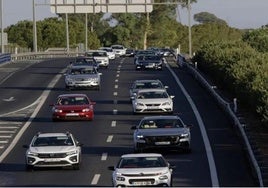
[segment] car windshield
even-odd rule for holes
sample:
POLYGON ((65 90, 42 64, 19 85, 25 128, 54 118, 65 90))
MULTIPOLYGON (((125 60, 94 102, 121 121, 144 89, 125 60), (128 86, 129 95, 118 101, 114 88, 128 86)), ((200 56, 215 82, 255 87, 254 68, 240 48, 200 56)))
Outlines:
POLYGON ((93 52, 92 56, 95 57, 106 57, 107 55, 107 53, 105 52, 93 52))
POLYGON ((134 89, 143 89, 158 88, 163 88, 162 84, 161 84, 158 82, 143 82, 139 83, 136 83, 134 87, 134 89))
POLYGON ((87 98, 82 96, 80 98, 80 96, 78 97, 62 97, 58 99, 57 104, 58 105, 84 105, 89 104, 89 102, 87 98))
POLYGON ((78 68, 74 69, 71 69, 70 74, 74 75, 81 74, 97 74, 97 71, 93 68, 81 68, 77 69, 78 68))
POLYGON ((121 159, 118 164, 118 168, 143 168, 166 167, 167 165, 163 158, 161 157, 125 157, 121 159))
POLYGON ((158 91, 154 91, 156 92, 140 92, 137 97, 139 99, 147 99, 162 98, 168 98, 168 96, 166 92, 158 91))
POLYGON ((183 122, 179 119, 156 119, 154 120, 144 120, 140 123, 139 128, 142 129, 150 129, 167 128, 183 128, 184 126, 183 122))
POLYGON ((70 136, 53 136, 49 137, 37 137, 34 141, 32 145, 34 147, 52 146, 70 146, 74 145, 74 143, 70 136))

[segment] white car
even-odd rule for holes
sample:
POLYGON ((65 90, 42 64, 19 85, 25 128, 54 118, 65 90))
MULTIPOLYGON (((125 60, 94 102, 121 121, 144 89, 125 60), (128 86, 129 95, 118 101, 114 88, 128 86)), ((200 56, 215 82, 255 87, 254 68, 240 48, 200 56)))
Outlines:
POLYGON ((109 58, 107 52, 103 50, 90 50, 86 52, 85 51, 85 56, 89 57, 93 57, 97 62, 99 66, 99 67, 103 67, 108 68, 109 64, 109 58))
POLYGON ((63 167, 70 166, 77 170, 78 170, 81 162, 81 144, 74 138, 72 134, 67 132, 68 133, 37 133, 33 138, 30 145, 24 145, 24 148, 27 148, 26 155, 26 167, 28 170, 37 167, 63 167))
POLYGON ((119 57, 127 55, 126 54, 126 48, 122 45, 112 45, 111 47, 115 53, 116 56, 119 57))
POLYGON ((111 47, 100 47, 99 50, 103 50, 106 51, 109 58, 110 59, 115 59, 116 56, 115 53, 111 47))
POLYGON ((168 87, 169 86, 164 86, 161 81, 157 79, 155 80, 149 80, 145 79, 143 80, 136 80, 133 82, 129 91, 130 95, 130 98, 135 96, 138 90, 149 89, 155 88, 162 89, 167 89, 168 87))
POLYGON ((169 95, 166 90, 167 89, 145 89, 141 90, 138 90, 134 97, 130 97, 132 98, 133 114, 142 113, 167 113, 172 114, 173 112, 173 100, 174 96, 169 96, 169 95))
POLYGON ((122 155, 117 165, 108 167, 109 170, 113 170, 112 177, 112 182, 114 187, 120 187, 149 186, 172 186, 172 174, 174 166, 170 165, 161 154, 155 153, 142 153, 138 154, 128 154, 122 155))

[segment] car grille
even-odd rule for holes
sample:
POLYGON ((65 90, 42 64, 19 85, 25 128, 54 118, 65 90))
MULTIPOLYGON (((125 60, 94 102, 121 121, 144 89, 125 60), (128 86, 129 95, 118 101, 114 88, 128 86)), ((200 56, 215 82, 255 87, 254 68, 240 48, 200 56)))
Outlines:
POLYGON ((78 113, 83 111, 79 109, 77 110, 63 110, 63 113, 78 113))
POLYGON ((179 136, 147 136, 144 138, 147 144, 151 144, 152 145, 157 142, 167 142, 167 141, 171 143, 169 144, 177 144, 179 140, 179 136))
POLYGON ((48 153, 44 154, 38 154, 39 159, 40 158, 44 158, 42 159, 47 158, 65 158, 67 156, 66 153, 48 153))
POLYGON ((160 104, 144 104, 148 107, 155 107, 160 106, 160 104))
POLYGON ((66 161, 62 161, 52 162, 47 162, 41 161, 37 163, 34 165, 39 166, 60 166, 65 165, 63 166, 67 165, 69 165, 71 164, 66 161))

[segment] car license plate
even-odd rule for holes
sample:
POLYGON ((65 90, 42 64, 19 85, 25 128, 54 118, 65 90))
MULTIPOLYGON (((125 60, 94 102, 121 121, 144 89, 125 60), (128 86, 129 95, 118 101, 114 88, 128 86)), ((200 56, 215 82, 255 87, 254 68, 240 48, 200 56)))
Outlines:
POLYGON ((79 116, 79 114, 77 113, 67 113, 66 116, 79 116))
POLYGON ((60 160, 61 159, 53 158, 49 158, 51 159, 46 159, 43 161, 48 162, 59 162, 60 160))
POLYGON ((158 107, 156 106, 147 106, 147 109, 158 109, 158 107))
POLYGON ((149 181, 143 181, 139 182, 133 182, 133 185, 138 186, 152 185, 151 184, 151 182, 149 181))
POLYGON ((168 141, 165 141, 161 142, 155 142, 155 145, 169 145, 171 143, 168 141))

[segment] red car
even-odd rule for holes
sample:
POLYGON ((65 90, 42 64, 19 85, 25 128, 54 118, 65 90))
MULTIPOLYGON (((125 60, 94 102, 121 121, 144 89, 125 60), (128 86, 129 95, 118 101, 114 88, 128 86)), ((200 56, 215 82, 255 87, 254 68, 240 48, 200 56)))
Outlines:
POLYGON ((94 106, 96 103, 92 101, 84 94, 62 94, 57 97, 57 100, 55 104, 51 105, 52 107, 53 105, 52 112, 52 119, 53 121, 62 120, 93 120, 94 116, 94 106))

